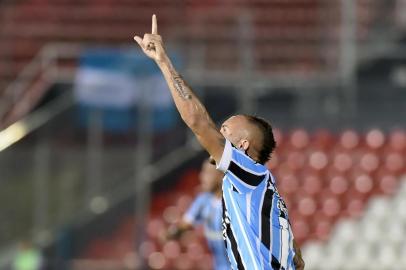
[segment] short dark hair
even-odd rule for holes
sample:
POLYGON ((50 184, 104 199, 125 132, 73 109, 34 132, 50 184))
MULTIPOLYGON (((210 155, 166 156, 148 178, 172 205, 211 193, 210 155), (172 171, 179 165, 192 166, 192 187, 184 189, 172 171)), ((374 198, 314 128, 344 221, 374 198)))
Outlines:
POLYGON ((273 152, 276 146, 276 142, 273 134, 272 127, 270 123, 264 119, 253 115, 244 115, 248 121, 258 127, 261 132, 263 136, 262 147, 260 151, 259 150, 258 162, 262 164, 264 164, 268 161, 270 160, 272 152, 273 152))

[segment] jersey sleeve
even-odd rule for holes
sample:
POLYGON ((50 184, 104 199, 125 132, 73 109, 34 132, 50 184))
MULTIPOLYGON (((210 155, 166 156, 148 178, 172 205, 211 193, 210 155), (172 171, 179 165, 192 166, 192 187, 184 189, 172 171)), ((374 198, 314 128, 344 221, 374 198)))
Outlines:
POLYGON ((243 190, 250 189, 255 189, 263 180, 269 176, 267 168, 263 165, 256 162, 247 155, 247 154, 233 146, 230 141, 226 140, 224 150, 221 159, 217 165, 217 169, 225 173, 228 177, 234 186, 243 190))
POLYGON ((207 198, 206 194, 200 194, 193 202, 186 212, 183 216, 183 220, 190 224, 195 225, 200 224, 203 220, 203 211, 204 207, 207 202, 206 198, 207 198))

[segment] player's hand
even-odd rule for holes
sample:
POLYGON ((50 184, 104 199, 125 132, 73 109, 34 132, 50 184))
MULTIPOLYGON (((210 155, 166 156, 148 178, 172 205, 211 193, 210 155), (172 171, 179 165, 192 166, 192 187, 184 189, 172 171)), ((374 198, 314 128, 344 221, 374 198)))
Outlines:
POLYGON ((152 17, 152 29, 151 34, 146 33, 143 38, 142 38, 138 36, 134 36, 134 39, 139 45, 147 56, 151 58, 157 62, 161 62, 165 59, 166 55, 164 48, 162 39, 160 35, 158 35, 157 20, 155 13, 152 17))
POLYGON ((182 234, 182 230, 177 226, 175 225, 171 225, 166 232, 165 236, 165 240, 167 241, 171 240, 175 240, 179 239, 182 234))

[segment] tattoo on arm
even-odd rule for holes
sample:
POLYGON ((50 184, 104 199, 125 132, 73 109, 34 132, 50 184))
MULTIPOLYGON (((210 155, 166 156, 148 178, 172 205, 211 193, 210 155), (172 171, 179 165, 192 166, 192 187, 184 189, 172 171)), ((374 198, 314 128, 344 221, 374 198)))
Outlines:
POLYGON ((188 90, 183 79, 179 74, 172 70, 171 72, 171 76, 173 84, 178 93, 180 97, 186 100, 192 98, 192 96, 189 92, 188 94, 188 90))

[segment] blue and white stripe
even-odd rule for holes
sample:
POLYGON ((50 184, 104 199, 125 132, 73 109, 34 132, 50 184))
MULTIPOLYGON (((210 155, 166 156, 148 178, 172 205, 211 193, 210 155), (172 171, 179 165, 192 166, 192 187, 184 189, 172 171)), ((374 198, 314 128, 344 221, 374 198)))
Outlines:
POLYGON ((245 269, 266 270, 282 269, 287 270, 295 269, 293 262, 294 253, 293 246, 293 236, 288 219, 288 214, 284 203, 277 190, 273 176, 266 167, 256 162, 244 153, 232 146, 230 142, 226 141, 224 152, 217 168, 225 173, 223 181, 223 227, 227 251, 232 269, 237 270, 245 269))

